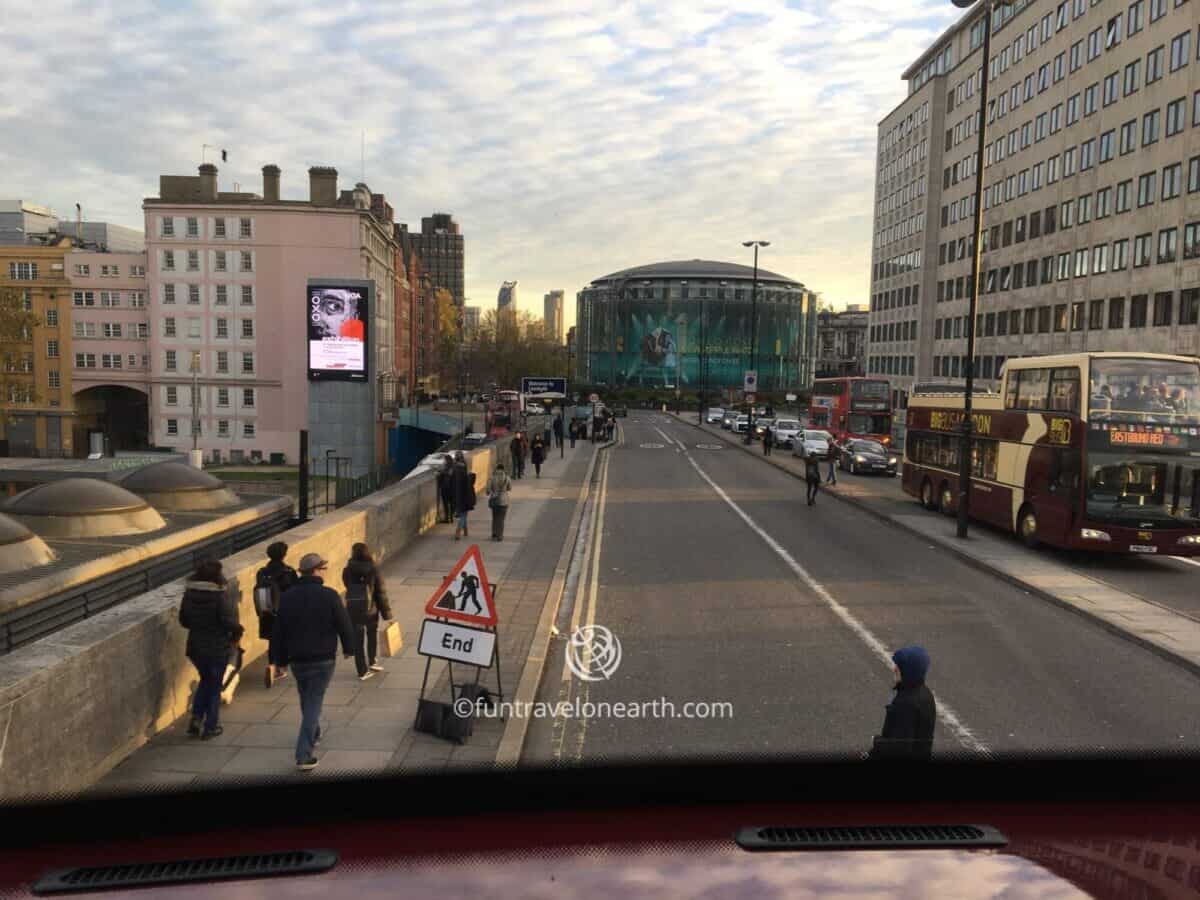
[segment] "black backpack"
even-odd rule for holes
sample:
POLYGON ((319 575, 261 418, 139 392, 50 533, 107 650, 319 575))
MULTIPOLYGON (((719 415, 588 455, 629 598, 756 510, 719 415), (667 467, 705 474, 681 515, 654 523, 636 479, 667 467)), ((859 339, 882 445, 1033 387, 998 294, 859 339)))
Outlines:
POLYGON ((347 611, 352 619, 360 621, 368 619, 372 614, 374 606, 369 588, 369 575, 359 574, 356 581, 352 581, 347 588, 346 597, 347 611))
POLYGON ((260 616, 265 614, 270 615, 276 613, 279 608, 279 602, 281 594, 278 581, 264 567, 256 573, 254 600, 256 613, 260 616))

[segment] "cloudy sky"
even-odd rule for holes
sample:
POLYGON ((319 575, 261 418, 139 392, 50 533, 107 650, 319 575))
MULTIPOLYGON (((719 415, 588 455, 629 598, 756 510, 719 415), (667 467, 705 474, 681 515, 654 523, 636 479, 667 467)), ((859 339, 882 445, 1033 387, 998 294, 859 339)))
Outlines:
POLYGON ((69 217, 79 201, 86 218, 142 227, 140 198, 157 194, 158 174, 195 174, 204 143, 229 150, 220 189, 261 190, 261 165, 280 164, 285 198, 305 197, 309 165, 334 165, 345 188, 362 178, 360 139, 366 133, 365 181, 411 223, 436 210, 454 213, 467 237, 467 295, 472 303, 493 308, 500 281, 518 279, 520 306, 540 314, 542 293, 554 287, 568 291, 567 324, 574 322, 574 292, 593 278, 630 265, 682 257, 750 261, 742 239, 770 239, 760 263, 818 290, 835 306, 864 301, 868 290, 876 123, 905 96, 899 74, 956 16, 949 0, 764 0, 739 9, 706 0, 552 3, 478 1, 284 4, 264 0, 66 3, 50 14, 31 0, 0 0, 0 42, 6 57, 0 88, 0 195, 43 203, 69 217))

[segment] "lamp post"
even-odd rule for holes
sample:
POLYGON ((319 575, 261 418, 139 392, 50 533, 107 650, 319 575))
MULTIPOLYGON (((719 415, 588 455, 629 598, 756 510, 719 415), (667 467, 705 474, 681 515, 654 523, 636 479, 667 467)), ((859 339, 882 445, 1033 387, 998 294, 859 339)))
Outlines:
MULTIPOLYGON (((768 247, 771 242, 760 240, 743 241, 743 247, 754 247, 754 259, 751 308, 751 346, 750 371, 756 372, 756 313, 758 282, 758 253, 759 247, 768 247)), ((748 445, 752 443, 754 435, 755 419, 755 404, 751 402, 748 417, 748 426, 744 443, 748 445)))
POLYGON ((957 511, 957 537, 967 539, 971 493, 974 368, 977 311, 980 284, 983 232, 984 158, 986 143, 990 57, 990 38, 994 8, 1010 5, 1009 0, 951 0, 956 7, 966 9, 981 1, 984 12, 983 19, 982 60, 980 74, 980 104, 975 173, 973 221, 973 251, 971 261, 970 293, 967 321, 967 351, 965 361, 964 410, 959 458, 959 499, 957 511))

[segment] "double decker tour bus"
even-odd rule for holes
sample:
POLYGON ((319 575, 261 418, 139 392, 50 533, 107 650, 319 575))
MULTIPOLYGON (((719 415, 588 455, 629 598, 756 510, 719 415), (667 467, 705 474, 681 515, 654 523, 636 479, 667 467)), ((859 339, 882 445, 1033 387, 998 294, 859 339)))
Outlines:
POLYGON ((890 445, 892 438, 892 416, 890 383, 885 379, 862 377, 835 377, 814 379, 809 412, 809 428, 829 431, 839 443, 852 439, 867 439, 890 445))
MULTIPOLYGON (((1193 556, 1200 552, 1200 362, 1197 358, 1143 353, 1099 352, 1009 359, 1005 364, 1000 393, 973 394, 970 517, 1016 533, 1028 544, 1098 551, 1193 556)), ((964 392, 933 386, 923 393, 919 385, 909 400, 902 486, 928 509, 956 515, 964 392)))

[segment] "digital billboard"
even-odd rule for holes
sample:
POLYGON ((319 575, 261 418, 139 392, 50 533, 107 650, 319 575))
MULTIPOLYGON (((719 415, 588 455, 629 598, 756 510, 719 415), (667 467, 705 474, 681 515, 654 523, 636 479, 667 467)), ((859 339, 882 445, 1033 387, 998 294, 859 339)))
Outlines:
POLYGON ((309 284, 306 299, 308 354, 308 376, 310 380, 368 381, 368 356, 369 288, 359 283, 344 283, 322 282, 309 284))

